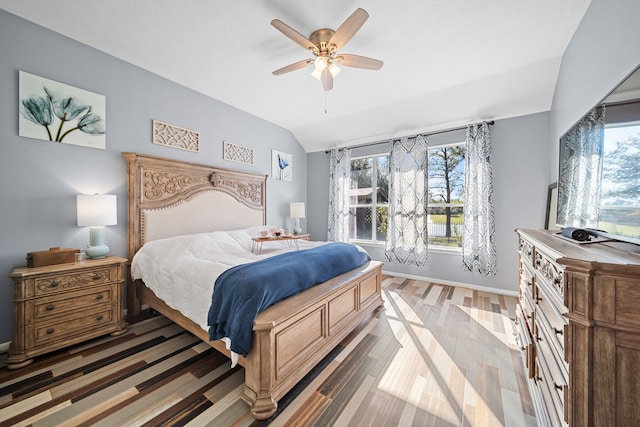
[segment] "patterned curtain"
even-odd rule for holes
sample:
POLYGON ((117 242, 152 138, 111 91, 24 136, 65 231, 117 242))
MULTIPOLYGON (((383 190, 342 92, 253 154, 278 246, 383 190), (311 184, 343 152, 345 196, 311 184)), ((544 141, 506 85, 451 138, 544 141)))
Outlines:
POLYGON ((404 138, 393 142, 389 159, 389 207, 388 230, 385 252, 386 259, 389 261, 420 266, 426 265, 428 260, 427 239, 427 213, 428 191, 427 175, 428 153, 428 144, 426 138, 420 135, 412 138, 404 138))
POLYGON ((491 149, 489 128, 485 121, 479 126, 475 124, 468 127, 466 133, 465 182, 464 216, 462 254, 463 264, 466 270, 489 276, 496 275, 496 263, 495 226, 493 199, 493 188, 492 169, 490 161, 491 149))
POLYGON ((349 208, 350 186, 351 164, 351 149, 332 149, 330 155, 330 169, 328 223, 328 230, 327 241, 349 242, 349 208))
POLYGON ((557 222, 565 226, 584 227, 592 228, 597 227, 598 223, 601 189, 602 161, 604 138, 605 106, 598 106, 591 111, 562 138, 559 162, 560 166, 558 192, 558 209, 557 222))

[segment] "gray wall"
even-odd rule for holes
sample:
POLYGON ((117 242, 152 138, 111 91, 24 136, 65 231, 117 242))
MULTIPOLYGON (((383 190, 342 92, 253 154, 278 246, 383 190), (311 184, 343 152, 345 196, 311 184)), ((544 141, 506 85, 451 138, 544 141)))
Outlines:
POLYGON ((558 168, 559 140, 562 135, 589 110, 603 99, 640 64, 640 26, 637 21, 640 14, 640 0, 592 0, 588 9, 564 54, 559 74, 550 114, 551 171, 549 182, 557 181, 558 168))
MULTIPOLYGON (((444 282, 457 283, 493 288, 514 293, 517 288, 517 241, 514 228, 542 228, 544 224, 548 186, 546 182, 549 173, 548 112, 497 121, 490 129, 492 141, 492 161, 494 181, 494 195, 496 222, 496 242, 498 254, 498 274, 492 278, 464 271, 460 254, 430 252, 428 265, 421 268, 386 262, 384 267, 385 271, 440 280, 444 282)), ((310 153, 308 158, 309 170, 308 180, 309 208, 308 212, 309 230, 314 240, 326 239, 327 221, 329 155, 322 152, 310 153)), ((434 135, 428 139, 431 146, 464 140, 464 132, 454 132, 442 135, 434 135)), ((388 151, 388 144, 352 150, 352 157, 388 151)), ((365 247, 374 259, 384 261, 383 247, 371 245, 365 247)))
MULTIPOLYGON (((271 175, 271 148, 293 154, 293 183, 268 179, 267 223, 292 227, 292 220, 287 217, 289 201, 306 200, 306 153, 289 131, 198 93, 192 91, 146 71, 0 10, 0 156, 0 198, 2 202, 0 229, 0 277, 4 277, 0 291, 0 343, 9 342, 13 336, 12 286, 8 276, 13 265, 24 265, 27 252, 46 250, 53 246, 83 248, 88 241, 88 228, 75 226, 75 194, 100 193, 116 194, 118 198, 118 226, 107 227, 107 238, 115 255, 126 256, 126 164, 120 153, 124 151, 133 151, 210 165, 271 175), (107 103, 107 119, 106 150, 102 150, 18 137, 18 74, 20 70, 104 95, 107 103), (193 153, 151 144, 151 124, 154 119, 199 131, 201 138, 201 152, 193 153), (256 165, 247 166, 222 160, 223 139, 255 149, 256 165)), ((227 82, 242 91, 242 82, 227 82)))

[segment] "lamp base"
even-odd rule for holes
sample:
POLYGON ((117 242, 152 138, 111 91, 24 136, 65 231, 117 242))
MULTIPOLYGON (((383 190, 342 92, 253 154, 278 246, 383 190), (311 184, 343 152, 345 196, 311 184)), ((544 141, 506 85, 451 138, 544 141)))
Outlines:
POLYGON ((295 224, 293 230, 294 235, 298 235, 302 233, 302 228, 301 230, 300 222, 299 218, 295 218, 295 224))
POLYGON ((92 259, 97 259, 106 257, 110 251, 110 249, 105 243, 104 245, 100 245, 96 246, 87 245, 85 252, 87 256, 88 257, 92 259))
POLYGON ((91 226, 90 229, 90 240, 85 251, 86 254, 89 258, 94 259, 103 258, 109 253, 110 249, 105 242, 104 227, 100 226, 91 226))

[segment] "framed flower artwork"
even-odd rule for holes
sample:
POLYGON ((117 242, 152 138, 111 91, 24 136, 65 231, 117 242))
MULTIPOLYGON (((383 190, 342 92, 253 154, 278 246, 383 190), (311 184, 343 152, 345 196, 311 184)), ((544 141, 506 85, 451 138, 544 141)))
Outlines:
POLYGON ((292 182, 292 155, 290 154, 275 150, 272 150, 272 178, 276 180, 292 182))
POLYGON ((105 149, 106 141, 105 137, 106 121, 106 100, 105 96, 31 74, 19 71, 19 136, 101 149, 105 149))

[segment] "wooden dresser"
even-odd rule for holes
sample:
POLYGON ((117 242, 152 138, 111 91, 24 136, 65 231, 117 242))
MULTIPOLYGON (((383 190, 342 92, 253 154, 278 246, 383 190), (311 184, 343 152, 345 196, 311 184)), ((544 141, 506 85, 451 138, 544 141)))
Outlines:
POLYGON ((14 283, 14 339, 11 344, 6 364, 9 369, 16 369, 30 364, 36 356, 109 333, 114 335, 125 333, 127 326, 123 317, 123 292, 126 259, 113 256, 101 259, 81 261, 76 263, 53 265, 33 268, 21 267, 14 268, 10 275, 14 283))
POLYGON ((547 230, 516 230, 519 238, 519 285, 520 299, 516 317, 516 330, 540 426, 640 426, 640 246, 620 242, 610 242, 579 244, 564 239, 547 230))

